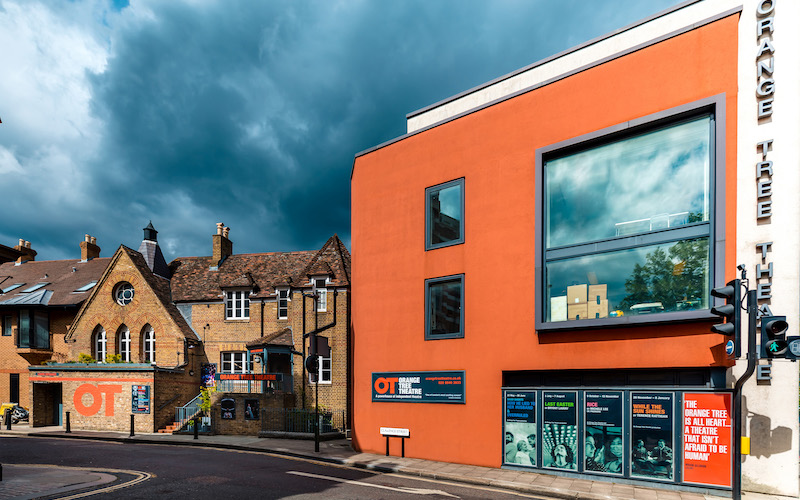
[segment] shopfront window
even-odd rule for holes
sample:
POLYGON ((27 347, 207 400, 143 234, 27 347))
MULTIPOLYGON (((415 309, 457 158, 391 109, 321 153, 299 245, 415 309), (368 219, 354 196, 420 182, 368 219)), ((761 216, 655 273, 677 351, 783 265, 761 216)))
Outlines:
POLYGON ((624 134, 576 141, 541 153, 541 172, 544 177, 542 199, 542 284, 541 322, 549 325, 586 320, 607 324, 622 321, 628 322, 651 321, 654 314, 705 310, 709 308, 709 293, 713 280, 714 189, 715 119, 711 111, 704 110, 691 116, 681 115, 673 120, 635 128, 624 134))

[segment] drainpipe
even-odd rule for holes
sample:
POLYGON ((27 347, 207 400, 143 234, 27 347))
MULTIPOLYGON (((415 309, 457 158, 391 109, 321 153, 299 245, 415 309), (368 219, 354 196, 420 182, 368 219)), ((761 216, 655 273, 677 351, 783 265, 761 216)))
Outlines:
POLYGON ((302 358, 301 362, 302 366, 301 372, 302 384, 302 409, 306 409, 306 381, 305 370, 306 348, 305 342, 306 322, 306 300, 305 294, 301 292, 302 300, 302 333, 301 337, 302 351, 302 358))

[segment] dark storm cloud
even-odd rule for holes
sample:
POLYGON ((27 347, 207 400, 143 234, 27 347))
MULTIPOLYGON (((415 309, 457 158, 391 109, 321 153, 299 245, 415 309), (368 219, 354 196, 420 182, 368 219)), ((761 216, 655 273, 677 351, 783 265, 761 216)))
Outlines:
MULTIPOLYGON (((110 57, 104 71, 91 75, 91 112, 102 124, 100 149, 89 163, 85 197, 94 210, 88 210, 105 255, 120 243, 137 248, 144 226, 152 218, 168 259, 183 255, 208 255, 216 221, 230 226, 236 253, 318 248, 335 231, 349 244, 349 176, 354 154, 405 133, 405 114, 664 9, 676 1, 578 1, 546 2, 449 0, 388 2, 151 2, 148 13, 139 3, 114 2, 121 11, 110 17, 110 57)), ((51 235, 71 252, 74 236, 51 235)))

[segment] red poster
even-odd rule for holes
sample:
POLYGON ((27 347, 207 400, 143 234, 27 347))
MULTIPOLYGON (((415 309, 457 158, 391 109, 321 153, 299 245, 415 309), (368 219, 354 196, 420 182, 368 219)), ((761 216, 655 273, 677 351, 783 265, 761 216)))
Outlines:
POLYGON ((731 487, 733 445, 732 432, 732 395, 728 393, 684 393, 683 406, 683 482, 731 487))

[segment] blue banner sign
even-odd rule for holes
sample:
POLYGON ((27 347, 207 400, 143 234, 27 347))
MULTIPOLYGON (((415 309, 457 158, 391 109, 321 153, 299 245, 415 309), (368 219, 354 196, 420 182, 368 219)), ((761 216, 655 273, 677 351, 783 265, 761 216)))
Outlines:
POLYGON ((410 402, 433 403, 465 403, 465 371, 438 371, 434 372, 372 372, 372 402, 410 402))

